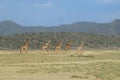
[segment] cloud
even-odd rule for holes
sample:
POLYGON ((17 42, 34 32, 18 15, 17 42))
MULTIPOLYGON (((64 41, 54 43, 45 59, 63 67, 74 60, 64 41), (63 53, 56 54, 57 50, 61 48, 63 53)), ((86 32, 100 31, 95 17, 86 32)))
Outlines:
POLYGON ((54 4, 50 2, 45 2, 47 3, 33 3, 33 6, 39 8, 43 9, 47 9, 53 7, 54 4))

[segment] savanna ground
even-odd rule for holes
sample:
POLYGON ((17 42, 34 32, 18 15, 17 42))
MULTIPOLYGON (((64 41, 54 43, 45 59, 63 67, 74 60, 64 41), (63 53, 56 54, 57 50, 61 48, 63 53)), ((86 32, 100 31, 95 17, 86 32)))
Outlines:
POLYGON ((27 53, 29 54, 20 54, 19 51, 8 51, 0 50, 0 80, 120 80, 120 50, 84 50, 82 56, 78 55, 76 51, 75 50, 69 51, 71 52, 65 53, 64 51, 60 51, 62 52, 56 54, 54 51, 50 51, 49 53, 43 52, 42 52, 39 50, 32 50, 27 53))

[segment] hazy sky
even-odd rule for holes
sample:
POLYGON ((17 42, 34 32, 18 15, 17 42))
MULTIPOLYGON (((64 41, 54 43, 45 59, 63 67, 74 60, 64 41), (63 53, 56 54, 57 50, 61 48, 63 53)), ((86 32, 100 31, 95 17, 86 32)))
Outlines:
POLYGON ((32 26, 32 25, 36 26, 40 25, 41 26, 53 26, 63 24, 70 24, 75 22, 84 21, 104 22, 110 22, 114 19, 120 19, 120 0, 0 0, 0 22, 6 20, 10 20, 15 22, 21 25, 26 26, 32 26))

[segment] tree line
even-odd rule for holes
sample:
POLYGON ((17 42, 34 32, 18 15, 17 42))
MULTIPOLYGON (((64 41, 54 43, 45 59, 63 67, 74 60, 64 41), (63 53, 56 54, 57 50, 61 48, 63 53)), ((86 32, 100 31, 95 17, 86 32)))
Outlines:
POLYGON ((51 40, 50 46, 52 50, 56 44, 60 41, 63 41, 62 49, 64 49, 65 44, 68 40, 72 40, 72 46, 70 47, 75 48, 80 45, 83 40, 84 42, 84 48, 102 49, 105 48, 105 49, 108 48, 119 48, 120 46, 120 37, 119 33, 118 35, 111 35, 107 36, 103 35, 99 35, 91 33, 77 32, 47 32, 43 33, 45 32, 42 32, 38 33, 25 33, 12 35, 6 36, 0 36, 0 49, 10 49, 14 50, 15 49, 19 49, 22 44, 29 38, 30 39, 29 48, 30 49, 41 49, 43 43, 48 41, 51 40))

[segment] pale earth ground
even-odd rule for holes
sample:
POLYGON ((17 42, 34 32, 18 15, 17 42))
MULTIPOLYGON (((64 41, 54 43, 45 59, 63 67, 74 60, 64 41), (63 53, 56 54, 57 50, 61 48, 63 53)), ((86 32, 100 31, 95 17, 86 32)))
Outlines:
POLYGON ((48 52, 50 53, 39 51, 41 50, 30 50, 27 55, 25 52, 24 54, 20 54, 19 51, 10 51, 0 50, 0 80, 120 80, 120 50, 84 50, 83 52, 83 56, 79 56, 77 51, 75 51, 73 50, 67 53, 63 51, 60 51, 62 52, 56 54, 56 52, 52 51, 48 52))

